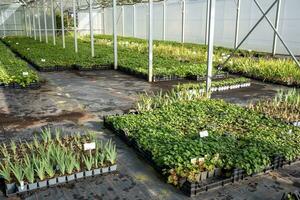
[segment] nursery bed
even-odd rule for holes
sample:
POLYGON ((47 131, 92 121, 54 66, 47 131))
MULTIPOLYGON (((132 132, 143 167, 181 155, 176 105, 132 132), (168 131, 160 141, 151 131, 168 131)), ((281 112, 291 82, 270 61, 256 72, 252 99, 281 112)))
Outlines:
POLYGON ((106 116, 104 122, 106 127, 112 130, 125 141, 136 149, 140 155, 148 160, 155 169, 165 176, 169 182, 182 188, 185 193, 192 196, 203 191, 230 183, 241 179, 247 175, 252 175, 272 169, 276 169, 297 160, 299 156, 299 146, 297 146, 300 129, 282 122, 252 111, 248 109, 228 104, 215 100, 200 100, 202 101, 178 102, 150 111, 144 111, 138 114, 128 114, 120 116, 106 116), (220 181, 210 183, 203 182, 198 180, 205 180, 219 173, 221 169, 220 181), (197 130, 199 131, 207 130, 210 134, 203 139, 197 134, 197 130), (204 170, 198 173, 194 171, 196 166, 205 164, 204 170), (189 123, 185 121, 189 115, 189 123), (204 178, 201 178, 204 171, 205 173, 204 178), (199 118, 199 122, 194 120, 199 118), (165 155, 164 152, 170 152, 165 155), (251 161, 255 158, 255 162, 251 161))

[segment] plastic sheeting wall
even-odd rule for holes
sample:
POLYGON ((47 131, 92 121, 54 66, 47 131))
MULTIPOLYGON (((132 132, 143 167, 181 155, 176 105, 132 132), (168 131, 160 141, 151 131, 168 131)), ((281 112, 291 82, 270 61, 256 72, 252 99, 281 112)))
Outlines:
MULTIPOLYGON (((282 0, 280 15, 279 32, 282 36, 292 51, 296 54, 300 55, 300 16, 298 10, 300 7, 300 0, 282 0)), ((147 38, 148 20, 148 8, 147 4, 142 3, 135 5, 135 19, 133 19, 133 6, 124 5, 124 14, 120 6, 118 8, 117 19, 118 35, 133 36, 141 38, 147 38), (123 21, 122 17, 124 17, 124 26, 123 21)), ((217 0, 216 7, 215 40, 215 45, 229 47, 233 47, 234 42, 236 10, 236 0, 217 0)), ((206 4, 207 0, 186 0, 185 29, 184 28, 185 38, 185 42, 199 43, 203 44, 205 40, 206 14, 206 4)), ((166 2, 165 25, 166 30, 165 35, 167 40, 181 41, 182 15, 182 1, 172 0, 166 2)), ((274 32, 266 20, 263 20, 242 46, 243 49, 249 49, 261 51, 271 52, 274 32)), ((243 38, 262 15, 253 0, 241 0, 240 24, 239 39, 243 38)), ((153 11, 154 15, 154 39, 163 40, 163 2, 154 3, 153 11)), ((104 29, 104 34, 112 34, 112 8, 104 8, 104 26, 100 27, 93 27, 96 29, 104 29)), ((275 0, 258 0, 265 11, 275 0)), ((277 52, 285 55, 287 52, 278 39, 277 52)), ((269 18, 273 23, 275 19, 276 5, 268 14, 269 18)), ((87 17, 80 15, 79 19, 80 28, 85 20, 80 20, 87 17)), ((86 11, 85 15, 89 15, 86 11)))

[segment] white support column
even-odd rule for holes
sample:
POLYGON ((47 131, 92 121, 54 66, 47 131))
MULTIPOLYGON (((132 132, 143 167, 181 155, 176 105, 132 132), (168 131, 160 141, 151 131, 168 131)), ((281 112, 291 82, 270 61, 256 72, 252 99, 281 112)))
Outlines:
POLYGON ((164 0, 163 3, 163 40, 167 39, 166 38, 166 0, 164 0))
POLYGON ((37 10, 38 14, 37 12, 38 22, 39 36, 39 40, 41 43, 42 39, 41 26, 40 16, 40 12, 39 5, 37 6, 37 10))
POLYGON ((53 41, 53 45, 56 45, 56 41, 55 28, 55 23, 54 16, 55 18, 54 8, 54 4, 53 0, 51 0, 51 13, 52 27, 52 33, 53 41))
POLYGON ((181 29, 182 27, 181 34, 181 42, 184 43, 185 39, 185 12, 186 8, 185 4, 186 6, 185 0, 183 0, 181 1, 182 11, 182 22, 181 26, 182 24, 181 29))
POLYGON ((208 32, 209 26, 209 20, 210 12, 209 14, 210 10, 210 0, 207 0, 206 15, 206 22, 205 37, 205 45, 207 45, 208 41, 208 40, 209 34, 208 36, 209 32, 208 34, 209 30, 208 32))
POLYGON ((32 35, 32 25, 31 20, 31 16, 30 12, 31 13, 29 8, 28 13, 28 20, 29 24, 28 22, 29 28, 29 36, 31 39, 32 35))
POLYGON ((25 31, 26 36, 28 37, 29 36, 28 29, 28 23, 27 12, 25 8, 26 7, 23 7, 24 17, 25 31))
POLYGON ((93 11, 92 7, 93 3, 93 0, 89 0, 89 18, 90 32, 91 48, 91 56, 94 57, 94 40, 93 25, 93 15, 92 17, 93 11))
POLYGON ((105 10, 106 9, 102 8, 102 34, 106 34, 105 25, 105 10))
MULTIPOLYGON (((275 28, 278 32, 279 22, 280 16, 281 0, 278 0, 277 5, 276 15, 275 22, 275 28)), ((277 40, 278 38, 276 32, 274 32, 273 41, 272 51, 272 55, 275 56, 277 47, 277 40)))
POLYGON ((36 22, 35 21, 36 15, 35 10, 36 12, 36 8, 33 8, 33 25, 34 39, 36 40, 37 39, 36 30, 36 22))
POLYGON ((149 24, 148 33, 148 81, 151 82, 153 81, 153 0, 149 0, 149 6, 148 4, 149 10, 149 15, 148 20, 149 18, 148 26, 149 24))
POLYGON ((123 38, 125 34, 124 32, 125 32, 124 28, 125 30, 125 24, 124 26, 125 21, 124 12, 124 5, 121 6, 122 18, 122 34, 123 38))
POLYGON ((134 3, 133 8, 133 37, 136 37, 136 7, 134 3))
POLYGON ((76 15, 77 17, 76 12, 76 0, 73 0, 73 16, 74 32, 74 45, 75 51, 77 54, 78 50, 77 37, 77 22, 76 15))
POLYGON ((235 35, 234 48, 236 48, 238 44, 239 29, 240 15, 240 0, 237 0, 236 4, 237 2, 236 16, 236 20, 235 31, 235 35))
POLYGON ((206 87, 206 91, 207 97, 210 97, 211 85, 212 78, 213 60, 213 54, 214 38, 214 34, 215 16, 215 8, 216 0, 208 0, 210 1, 208 23, 208 42, 207 61, 207 72, 206 87))
POLYGON ((14 25, 15 35, 18 35, 16 22, 16 18, 15 14, 16 10, 13 10, 13 17, 14 25))
POLYGON ((114 54, 114 69, 116 70, 118 67, 118 63, 117 46, 117 24, 116 26, 117 21, 116 2, 116 0, 113 0, 113 38, 114 54))
POLYGON ((45 39, 46 43, 48 43, 48 35, 47 20, 47 14, 46 13, 47 9, 47 5, 45 0, 43 0, 43 7, 44 21, 44 25, 45 39))
POLYGON ((60 0, 60 6, 61 20, 61 24, 62 38, 63 48, 65 48, 65 38, 64 23, 64 17, 63 6, 63 2, 64 1, 60 0))
POLYGON ((3 9, 1 9, 1 15, 2 29, 2 36, 5 37, 6 35, 6 31, 5 22, 3 9))

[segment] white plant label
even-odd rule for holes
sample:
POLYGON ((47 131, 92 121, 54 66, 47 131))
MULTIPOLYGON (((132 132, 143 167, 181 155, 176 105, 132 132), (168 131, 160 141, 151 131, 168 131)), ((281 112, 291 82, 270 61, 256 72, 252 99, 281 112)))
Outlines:
POLYGON ((294 122, 293 125, 296 126, 300 127, 300 122, 294 122))
POLYGON ((201 163, 205 161, 205 159, 206 158, 202 157, 198 159, 198 162, 201 163))
POLYGON ((24 181, 20 181, 20 184, 21 190, 24 190, 24 181))
POLYGON ((92 150, 96 148, 96 146, 95 142, 91 142, 93 143, 87 143, 83 144, 84 149, 85 151, 88 150, 92 150))
POLYGON ((200 138, 207 137, 208 135, 208 131, 207 130, 199 132, 200 138))
POLYGON ((23 72, 23 74, 22 72, 23 76, 28 76, 28 72, 23 72))

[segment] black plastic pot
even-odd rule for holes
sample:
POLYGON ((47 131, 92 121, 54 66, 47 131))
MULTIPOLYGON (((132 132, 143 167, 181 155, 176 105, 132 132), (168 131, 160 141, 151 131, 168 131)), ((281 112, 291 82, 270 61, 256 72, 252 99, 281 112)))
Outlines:
POLYGON ((201 181, 203 181, 207 179, 208 173, 207 171, 203 171, 205 172, 201 172, 201 181))
POLYGON ((109 167, 106 167, 102 168, 102 173, 108 173, 109 171, 109 167))
POLYGON ((84 174, 85 177, 89 177, 93 175, 93 170, 87 170, 89 171, 85 171, 84 174))
POLYGON ((42 180, 44 181, 38 181, 38 187, 41 188, 47 187, 47 180, 42 180))
POLYGON ((70 182, 75 180, 75 174, 70 174, 72 175, 68 175, 66 176, 67 182, 70 182))
POLYGON ((56 185, 57 183, 57 178, 56 177, 54 178, 48 179, 48 186, 56 185))
POLYGON ((57 183, 65 183, 66 181, 66 176, 61 176, 57 177, 57 183))
POLYGON ((79 172, 75 173, 75 175, 76 179, 80 179, 84 177, 84 172, 79 172))
POLYGON ((37 182, 33 182, 35 183, 29 183, 27 184, 29 192, 31 190, 34 190, 38 188, 38 186, 37 182))
POLYGON ((7 183, 5 184, 6 188, 6 193, 8 194, 15 193, 15 192, 17 188, 16 187, 16 183, 7 183))

